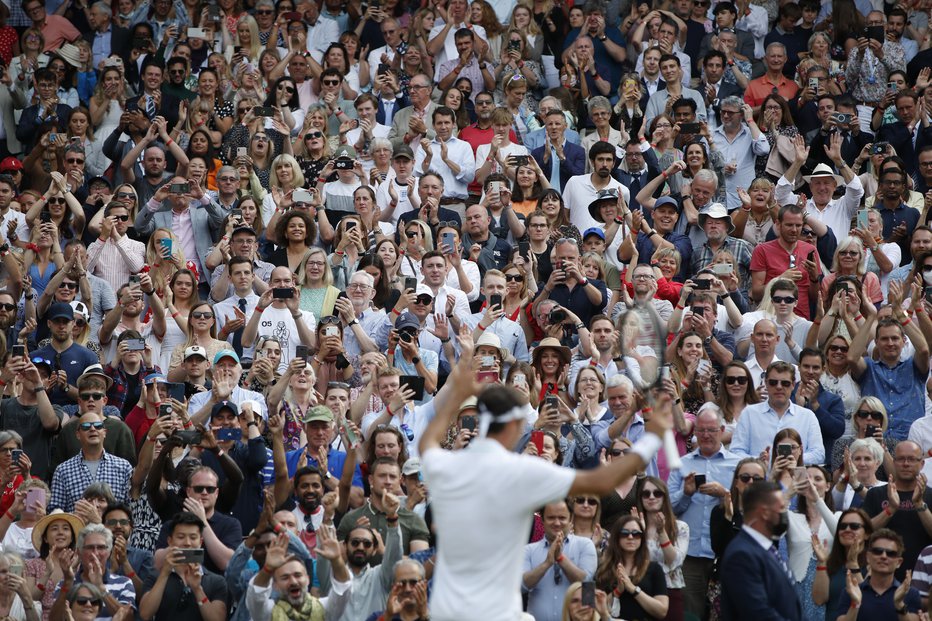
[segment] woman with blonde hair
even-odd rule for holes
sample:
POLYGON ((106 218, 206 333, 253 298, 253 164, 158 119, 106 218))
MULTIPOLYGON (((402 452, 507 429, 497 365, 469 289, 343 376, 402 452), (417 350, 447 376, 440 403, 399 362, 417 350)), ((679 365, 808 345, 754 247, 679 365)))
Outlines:
POLYGON ((232 64, 237 65, 244 61, 257 66, 259 62, 259 58, 263 48, 259 35, 259 27, 254 17, 248 14, 244 14, 239 20, 236 26, 237 47, 240 47, 239 58, 236 58, 233 51, 236 48, 232 46, 227 49, 232 64))
POLYGON ((535 20, 530 7, 526 3, 520 2, 512 10, 507 29, 508 33, 515 31, 519 32, 525 42, 527 58, 533 60, 542 70, 541 59, 544 47, 544 39, 542 29, 535 20))
POLYGON ((520 29, 510 28, 502 37, 501 51, 498 55, 494 76, 496 81, 495 97, 499 100, 503 100, 505 96, 505 86, 519 75, 526 80, 528 88, 528 95, 525 99, 535 110, 544 92, 544 81, 543 70, 538 61, 532 58, 527 39, 520 29))
POLYGON ((774 196, 774 183, 768 179, 759 176, 750 185, 746 191, 739 188, 738 194, 742 202, 743 209, 733 212, 733 218, 734 229, 731 235, 739 239, 743 239, 751 245, 752 249, 766 240, 768 234, 775 224, 779 207, 776 203, 774 196))
POLYGON ((847 354, 852 340, 849 334, 852 328, 856 329, 853 319, 848 319, 851 329, 846 325, 845 330, 834 333, 826 340, 822 349, 826 359, 825 368, 819 382, 824 389, 842 398, 845 409, 847 423, 845 435, 850 435, 853 429, 853 423, 851 419, 854 411, 858 406, 861 393, 860 385, 851 376, 847 354))
POLYGON ((877 306, 884 298, 879 278, 875 273, 866 271, 864 244, 859 236, 851 235, 838 243, 829 273, 824 276, 821 285, 823 299, 830 300, 829 291, 836 278, 843 276, 849 276, 857 278, 861 283, 861 288, 864 296, 877 306))
POLYGON ((170 381, 182 381, 185 375, 185 371, 182 365, 184 358, 184 350, 193 345, 197 345, 206 349, 208 361, 213 361, 217 353, 230 347, 229 342, 217 338, 216 318, 212 304, 206 301, 195 303, 191 308, 187 320, 182 322, 177 318, 173 317, 180 327, 184 324, 183 328, 186 336, 185 341, 175 346, 171 354, 168 377, 170 381))
POLYGON ((286 153, 278 155, 272 162, 269 183, 270 191, 262 202, 261 216, 268 230, 275 230, 279 215, 290 209, 292 202, 292 193, 297 189, 303 188, 305 184, 305 178, 300 166, 295 157, 286 153))
POLYGON ((122 72, 118 67, 105 67, 96 85, 93 96, 90 97, 89 104, 91 123, 97 133, 103 137, 109 136, 111 132, 119 126, 122 115, 125 111, 126 96, 125 91, 125 83, 122 72))
POLYGON ((8 72, 14 83, 25 92, 33 86, 35 71, 48 65, 49 58, 45 51, 45 38, 40 28, 30 27, 23 31, 20 37, 19 49, 21 53, 13 58, 8 67, 8 72))
POLYGON ((165 228, 157 228, 150 237, 146 246, 146 265, 150 267, 149 274, 157 295, 161 297, 168 286, 168 283, 177 270, 184 268, 185 264, 184 251, 178 239, 172 230, 165 228))
POLYGON ((605 591, 597 589, 595 593, 595 608, 582 603, 582 582, 576 582, 569 586, 565 594, 561 615, 561 621, 612 621, 612 616, 608 608, 608 597, 605 591))
POLYGON ((306 113, 302 129, 293 143, 293 153, 306 180, 316 180, 332 157, 333 149, 327 137, 327 117, 324 104, 312 104, 306 113))
POLYGON ((317 379, 315 371, 310 363, 295 357, 282 371, 281 378, 268 390, 267 401, 269 413, 280 412, 284 419, 284 443, 286 451, 299 449, 305 442, 303 418, 310 409, 318 404, 314 389, 317 379))
POLYGON ((299 306, 301 310, 312 312, 316 318, 333 314, 334 304, 341 290, 333 286, 334 280, 332 270, 325 251, 318 247, 311 247, 298 267, 297 274, 297 285, 299 289, 300 297, 299 306))
POLYGON ((437 11, 431 6, 427 6, 416 11, 408 28, 408 35, 407 40, 409 45, 414 45, 418 47, 422 54, 428 55, 427 45, 430 38, 430 33, 433 27, 437 17, 437 11))
POLYGON ((400 242, 402 254, 399 258, 401 265, 398 273, 403 276, 420 278, 420 267, 421 257, 428 252, 434 250, 433 236, 430 227, 423 221, 419 219, 414 219, 405 224, 401 232, 402 237, 400 242))
POLYGON ((886 481, 889 475, 893 473, 894 462, 892 454, 897 442, 894 438, 888 436, 889 415, 882 401, 876 397, 870 396, 864 396, 859 399, 850 420, 853 434, 846 434, 836 440, 831 451, 831 463, 833 471, 846 467, 850 458, 850 447, 857 440, 867 438, 874 438, 884 451, 878 464, 876 475, 879 480, 886 481))
MULTIPOLYGON (((110 202, 119 202, 127 209, 129 217, 129 222, 134 222, 138 212, 138 195, 133 185, 129 184, 122 184, 115 187, 111 196, 110 202)), ((105 209, 99 209, 86 226, 89 231, 96 235, 100 234, 102 222, 104 215, 105 209)))
POLYGON ((193 134, 197 130, 206 128, 208 122, 213 111, 213 105, 210 101, 200 98, 195 98, 179 108, 179 121, 169 136, 184 150, 187 149, 193 134))

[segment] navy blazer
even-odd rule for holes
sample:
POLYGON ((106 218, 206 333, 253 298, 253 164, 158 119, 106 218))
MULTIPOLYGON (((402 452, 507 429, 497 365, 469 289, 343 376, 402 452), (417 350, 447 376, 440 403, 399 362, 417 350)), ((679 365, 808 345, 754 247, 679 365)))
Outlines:
POLYGON ((779 562, 743 529, 734 538, 727 548, 721 562, 719 575, 722 587, 721 607, 723 621, 802 621, 802 610, 794 586, 779 562))
MULTIPOLYGON (((560 174, 560 191, 562 192, 567 182, 570 177, 583 174, 585 171, 586 155, 585 151, 582 147, 565 140, 563 148, 565 157, 559 166, 560 174)), ((545 164, 543 160, 543 154, 546 147, 546 141, 543 145, 534 149, 531 154, 537 162, 546 176, 550 176, 552 165, 549 161, 545 164)))
POLYGON ((896 154, 904 160, 906 165, 908 174, 915 176, 918 172, 918 152, 926 145, 932 143, 932 126, 924 129, 920 126, 916 143, 914 148, 912 138, 907 127, 901 120, 895 122, 882 125, 876 135, 876 140, 890 143, 896 154))
MULTIPOLYGON (((659 168, 659 163, 653 148, 643 153, 646 166, 646 170, 637 176, 642 176, 646 173, 646 177, 642 177, 641 189, 651 180, 661 175, 661 171, 659 168)), ((630 189, 635 177, 633 174, 619 167, 612 171, 612 177, 619 181, 621 184, 630 189)), ((635 210, 641 209, 635 197, 635 192, 632 192, 629 204, 630 209, 635 210)), ((654 198, 659 198, 663 190, 662 183, 653 194, 654 198)), ((645 216, 650 217, 645 211, 645 216)))
MULTIPOLYGON (((410 102, 407 97, 400 93, 396 95, 396 97, 392 111, 393 116, 401 109, 409 106, 410 102)), ((391 120, 386 124, 385 117, 386 113, 384 108, 384 104, 381 98, 377 96, 378 103, 376 119, 379 124, 387 125, 391 126, 391 120)))

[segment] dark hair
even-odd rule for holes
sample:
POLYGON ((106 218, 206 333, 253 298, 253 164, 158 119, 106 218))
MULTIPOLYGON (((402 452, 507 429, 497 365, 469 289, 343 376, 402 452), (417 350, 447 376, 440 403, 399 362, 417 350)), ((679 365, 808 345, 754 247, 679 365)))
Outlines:
POLYGON ((798 215, 802 215, 805 211, 796 204, 788 204, 780 207, 778 214, 778 221, 782 222, 786 214, 798 215))
POLYGON ((456 119, 456 113, 450 108, 446 106, 439 106, 433 111, 431 119, 435 123, 438 116, 442 116, 451 118, 455 123, 456 119))
POLYGON ((290 82, 294 87, 293 91, 286 104, 292 110, 299 108, 300 106, 297 89, 296 85, 293 78, 289 76, 283 76, 276 80, 269 90, 269 94, 266 99, 263 105, 266 106, 277 106, 278 104, 276 96, 278 86, 284 82, 290 82))
POLYGON ((775 492, 782 492, 781 486, 771 481, 763 480, 751 484, 745 491, 742 498, 742 509, 745 517, 752 513, 759 507, 771 501, 775 492))
POLYGON ((661 63, 668 61, 675 61, 677 65, 681 67, 681 62, 679 58, 675 55, 671 54, 663 54, 661 57, 659 62, 661 63))
POLYGON ((253 265, 251 260, 245 257, 233 256, 227 263, 229 272, 232 272, 234 266, 241 264, 246 264, 250 266, 250 270, 254 272, 253 265))
POLYGON ((518 394, 516 390, 510 387, 502 385, 491 385, 478 396, 477 403, 477 408, 489 410, 493 417, 493 421, 489 426, 488 433, 493 434, 500 433, 508 423, 500 423, 494 421, 494 417, 505 413, 519 404, 518 394))
POLYGON ((323 81, 324 78, 329 77, 338 77, 341 83, 344 79, 344 74, 339 70, 335 68, 330 68, 328 67, 321 72, 319 80, 323 81))
MULTIPOLYGON (((836 536, 833 541, 832 547, 826 564, 829 575, 833 574, 845 566, 847 559, 847 552, 840 542, 840 537, 836 536)), ((839 526, 847 515, 857 515, 860 519, 868 539, 873 534, 873 525, 870 517, 863 509, 857 508, 850 508, 841 512, 838 521, 839 526)), ((859 565, 863 566, 863 564, 859 562, 859 565)), ((862 558, 864 553, 862 550, 862 558)))
POLYGON ((285 213, 280 219, 276 227, 276 235, 279 242, 286 239, 285 235, 288 225, 292 219, 298 218, 304 222, 306 229, 306 237, 304 241, 305 246, 310 247, 316 239, 317 233, 316 222, 303 212, 292 209, 285 213))
POLYGON ((820 363, 824 366, 826 361, 824 353, 821 350, 809 347, 805 347, 800 353, 798 359, 801 364, 803 358, 813 356, 820 358, 820 363))
POLYGON ((101 516, 102 520, 106 523, 106 518, 108 514, 114 511, 121 511, 127 514, 131 527, 134 526, 134 519, 131 507, 126 503, 121 501, 117 501, 108 504, 101 516))
POLYGON ((468 28, 464 27, 458 29, 454 34, 454 39, 473 38, 473 32, 468 28))
POLYGON ((383 261, 380 256, 373 251, 362 256, 357 265, 356 270, 362 270, 366 267, 374 267, 379 270, 380 276, 378 280, 374 285, 375 293, 373 300, 373 305, 378 308, 383 307, 388 301, 391 294, 391 289, 389 286, 387 272, 383 261))
POLYGON ((673 103, 671 109, 672 110, 679 108, 688 107, 694 114, 697 110, 697 104, 695 100, 686 97, 682 97, 673 103))
POLYGON ((168 526, 167 532, 169 535, 173 534, 177 526, 186 525, 192 525, 197 526, 200 533, 203 533, 205 523, 196 515, 187 511, 181 511, 172 518, 168 526))
POLYGON ((866 547, 869 549, 875 542, 881 539, 889 540, 894 542, 898 553, 902 553, 904 549, 904 543, 902 537, 894 531, 888 528, 880 528, 872 533, 868 540, 866 547))
POLYGON ((608 154, 615 155, 615 147, 606 141, 599 140, 592 145, 589 150, 588 155, 590 161, 594 161, 598 155, 608 154))
POLYGON ((427 251, 422 257, 421 260, 421 265, 423 265, 425 261, 431 258, 439 257, 445 260, 443 253, 437 250, 427 251))
POLYGON ((299 469, 295 472, 293 479, 293 486, 296 488, 300 480, 306 476, 315 476, 319 478, 322 485, 323 482, 323 477, 319 469, 307 466, 299 469))

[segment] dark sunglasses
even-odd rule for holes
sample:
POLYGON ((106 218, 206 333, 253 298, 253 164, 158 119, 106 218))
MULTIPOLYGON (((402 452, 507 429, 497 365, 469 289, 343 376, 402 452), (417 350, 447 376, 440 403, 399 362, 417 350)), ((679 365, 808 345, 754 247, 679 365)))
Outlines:
POLYGON ((599 500, 595 498, 580 497, 575 499, 575 504, 584 504, 592 506, 598 506, 599 500))
POLYGON ((185 71, 184 69, 173 69, 175 70, 170 70, 167 72, 171 75, 182 75, 186 72, 185 71))
POLYGON ((726 384, 730 385, 734 385, 736 384, 741 385, 745 385, 749 382, 747 376, 741 375, 743 376, 726 376, 725 379, 726 384))
POLYGON ((426 306, 432 303, 433 299, 430 295, 426 294, 419 294, 415 299, 415 303, 426 306))
POLYGON ((203 485, 198 485, 196 486, 192 486, 192 488, 196 494, 201 494, 205 493, 212 494, 216 492, 218 488, 217 486, 203 485))
POLYGON ((921 270, 924 272, 932 271, 932 264, 924 264, 923 266, 922 264, 921 270))
POLYGON ((517 274, 509 274, 505 276, 506 282, 522 282, 525 280, 523 275, 517 274))
POLYGON ((772 301, 779 304, 781 303, 790 304, 794 304, 796 301, 796 297, 790 296, 772 296, 772 301))
POLYGON ((191 317, 195 319, 210 319, 214 317, 214 315, 212 312, 202 311, 191 312, 191 317))
POLYGON ((86 163, 84 159, 74 158, 68 158, 65 160, 67 163, 76 164, 82 164, 86 163))
POLYGON ((278 88, 289 94, 294 93, 294 88, 290 86, 284 85, 280 85, 278 88))
POLYGON ((753 475, 746 473, 738 475, 738 478, 741 482, 746 484, 751 482, 752 480, 755 482, 763 481, 765 477, 758 475, 753 475))
POLYGON ((64 198, 52 197, 47 199, 47 204, 59 204, 63 205, 66 204, 66 200, 64 198))
POLYGON ((768 379, 767 382, 770 387, 774 387, 781 386, 784 388, 788 388, 792 386, 793 382, 789 380, 768 379))
POLYGON ((15 310, 16 306, 15 304, 5 303, 0 303, 0 310, 10 311, 15 310))
POLYGON ((75 598, 75 603, 82 606, 90 605, 99 606, 101 605, 101 600, 93 597, 88 597, 80 596, 75 598))
POLYGON ((658 488, 653 490, 643 490, 641 493, 641 499, 648 499, 652 497, 655 498, 664 498, 664 492, 658 488))
POLYGON ((612 449, 608 452, 612 457, 617 457, 628 454, 629 450, 630 449, 612 449))
POLYGON ((78 286, 78 283, 72 282, 62 282, 59 286, 59 288, 66 288, 72 290, 77 290, 78 286))
POLYGON ((863 529, 864 525, 860 523, 854 522, 847 523, 839 523, 836 530, 848 530, 857 531, 863 529))
POLYGON ((86 401, 93 400, 101 400, 105 397, 104 393, 100 393, 94 392, 96 393, 80 393, 79 398, 86 401))
POLYGON ((872 411, 858 410, 856 414, 858 418, 863 419, 871 418, 872 420, 883 421, 883 414, 878 411, 872 411))
POLYGON ((643 532, 639 530, 621 529, 618 534, 620 538, 624 539, 625 538, 642 538, 643 532))
POLYGON ((835 352, 848 353, 849 347, 845 345, 832 345, 827 349, 831 352, 835 352))
POLYGON ((104 424, 101 420, 96 422, 84 422, 79 424, 79 429, 83 431, 88 431, 92 429, 98 430, 102 430, 104 428, 104 424))
POLYGON ((893 550, 877 547, 871 547, 869 550, 872 555, 879 556, 885 556, 889 558, 898 558, 902 555, 897 550, 893 550))
POLYGON ((340 84, 340 80, 325 80, 321 82, 323 83, 322 84, 326 86, 336 86, 340 84))
POLYGON ((324 316, 319 319, 318 322, 321 325, 325 325, 330 324, 339 325, 340 321, 339 317, 332 315, 327 315, 329 316, 324 316))
POLYGON ((405 232, 406 237, 409 238, 413 238, 419 235, 420 233, 419 231, 415 230, 409 230, 405 232))
POLYGON ((310 132, 306 134, 305 135, 305 140, 308 140, 317 138, 321 138, 323 137, 323 133, 319 131, 315 131, 317 132, 310 132))
POLYGON ((814 231, 811 229, 803 229, 802 231, 802 235, 807 237, 812 236, 814 235, 814 231))
POLYGON ((119 199, 134 199, 135 201, 135 195, 131 193, 127 192, 119 192, 115 195, 119 199))
POLYGON ((355 539, 351 539, 349 543, 351 547, 362 547, 366 549, 369 549, 373 547, 374 543, 373 541, 365 539, 353 538, 355 539))
POLYGON ((122 222, 127 222, 129 219, 129 215, 122 215, 120 216, 110 216, 113 217, 113 218, 122 222))

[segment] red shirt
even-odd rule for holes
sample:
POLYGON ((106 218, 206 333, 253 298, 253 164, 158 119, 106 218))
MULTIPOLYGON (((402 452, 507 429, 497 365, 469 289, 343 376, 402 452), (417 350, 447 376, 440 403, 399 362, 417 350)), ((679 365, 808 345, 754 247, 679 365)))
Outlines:
POLYGON ((132 432, 135 440, 137 451, 141 448, 151 427, 155 420, 154 418, 149 418, 146 414, 145 409, 136 406, 130 411, 125 420, 126 423, 132 432))
MULTIPOLYGON (((772 240, 756 246, 752 254, 750 266, 751 272, 765 272, 765 282, 778 278, 790 268, 790 255, 780 244, 779 240, 772 240)), ((794 312, 806 319, 810 319, 810 291, 815 291, 804 267, 804 262, 810 252, 816 251, 816 269, 820 271, 818 256, 815 246, 806 242, 798 241, 794 251, 796 269, 802 272, 803 276, 795 282, 799 291, 798 299, 794 312)))
MULTIPOLYGON (((472 148, 475 155, 479 146, 485 144, 490 144, 494 134, 492 127, 485 129, 480 129, 476 123, 473 123, 459 131, 458 138, 469 143, 472 148)), ((482 193, 482 186, 475 180, 468 185, 468 193, 478 195, 482 193)), ((509 138, 512 143, 517 143, 518 139, 513 129, 509 133, 509 138)), ((485 162, 476 162, 476 169, 480 168, 485 162)))
POLYGON ((765 98, 772 94, 775 88, 778 94, 788 101, 797 95, 799 87, 796 83, 785 76, 781 75, 781 80, 777 83, 772 82, 766 74, 750 81, 744 95, 744 101, 754 108, 762 105, 765 98))

